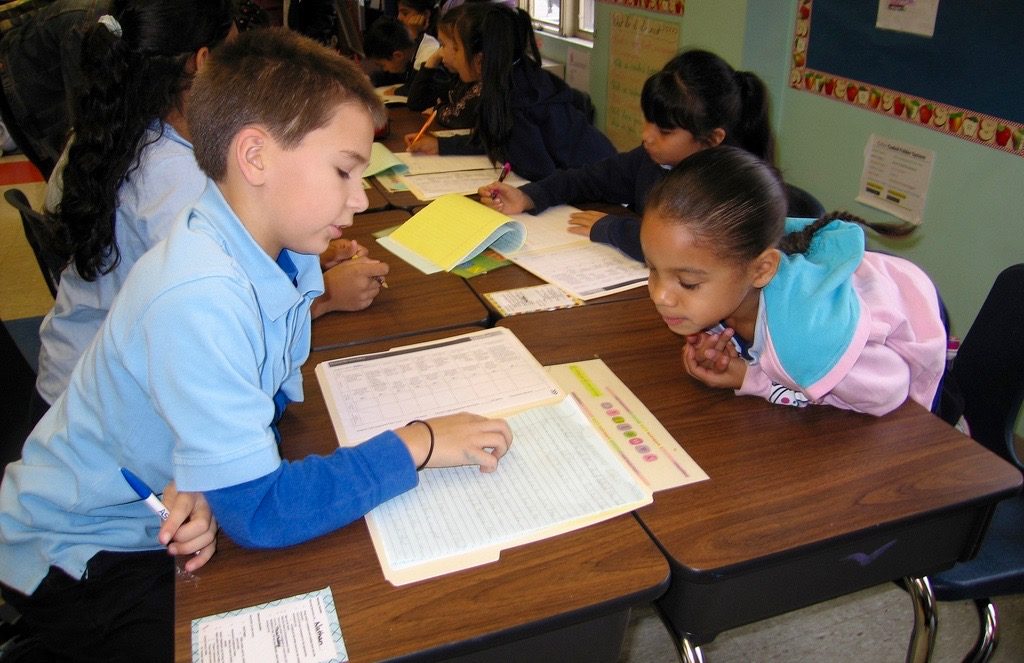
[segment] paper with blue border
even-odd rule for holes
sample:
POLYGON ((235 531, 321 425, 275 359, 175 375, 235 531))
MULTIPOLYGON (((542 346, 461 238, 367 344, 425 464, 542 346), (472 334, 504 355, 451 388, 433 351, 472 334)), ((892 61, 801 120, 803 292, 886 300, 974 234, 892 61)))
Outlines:
POLYGON ((193 663, 234 663, 268 660, 286 663, 346 663, 348 659, 332 594, 329 586, 315 591, 248 607, 199 618, 192 621, 191 643, 193 663))

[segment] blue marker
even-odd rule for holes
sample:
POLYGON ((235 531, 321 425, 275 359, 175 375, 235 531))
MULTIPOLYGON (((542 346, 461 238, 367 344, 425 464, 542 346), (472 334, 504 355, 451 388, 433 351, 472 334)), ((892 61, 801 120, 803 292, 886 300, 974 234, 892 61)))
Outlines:
POLYGON ((161 521, 166 521, 169 517, 169 513, 164 504, 160 501, 149 487, 136 475, 126 468, 123 467, 119 469, 127 482, 144 502, 149 509, 160 518, 161 521))

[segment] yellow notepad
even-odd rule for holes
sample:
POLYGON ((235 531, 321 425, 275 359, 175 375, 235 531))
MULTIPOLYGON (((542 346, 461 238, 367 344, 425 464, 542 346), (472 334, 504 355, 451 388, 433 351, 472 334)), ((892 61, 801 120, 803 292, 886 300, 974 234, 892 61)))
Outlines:
POLYGON ((452 194, 440 197, 415 214, 387 237, 377 240, 386 248, 425 273, 450 270, 491 247, 503 254, 518 249, 525 242, 526 230, 523 224, 462 195, 452 194))

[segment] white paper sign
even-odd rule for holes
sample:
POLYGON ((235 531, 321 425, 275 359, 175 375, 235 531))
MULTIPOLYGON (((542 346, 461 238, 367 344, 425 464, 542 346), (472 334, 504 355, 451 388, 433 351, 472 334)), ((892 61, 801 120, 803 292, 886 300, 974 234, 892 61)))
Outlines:
POLYGON ((876 23, 877 28, 899 31, 929 37, 933 36, 938 8, 939 0, 879 0, 879 5, 876 23))
POLYGON ((871 135, 864 151, 864 164, 857 197, 857 201, 886 212, 913 224, 921 224, 934 161, 933 151, 903 143, 875 135, 871 135))

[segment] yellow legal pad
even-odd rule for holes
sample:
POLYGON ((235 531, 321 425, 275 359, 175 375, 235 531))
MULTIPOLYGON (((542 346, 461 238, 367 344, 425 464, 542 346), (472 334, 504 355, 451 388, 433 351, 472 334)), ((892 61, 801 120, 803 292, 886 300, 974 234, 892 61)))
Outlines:
POLYGON ((450 270, 489 248, 504 253, 514 251, 524 245, 526 230, 523 224, 462 195, 452 194, 440 197, 415 214, 387 237, 377 241, 397 255, 426 273, 450 270))

